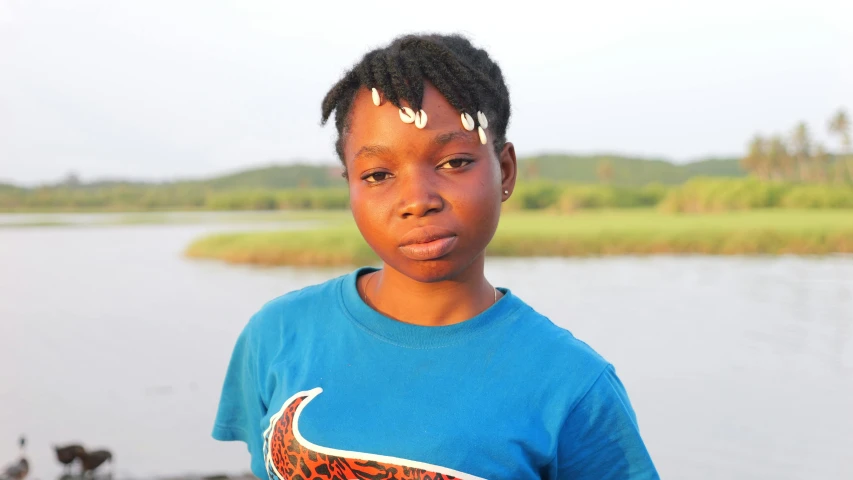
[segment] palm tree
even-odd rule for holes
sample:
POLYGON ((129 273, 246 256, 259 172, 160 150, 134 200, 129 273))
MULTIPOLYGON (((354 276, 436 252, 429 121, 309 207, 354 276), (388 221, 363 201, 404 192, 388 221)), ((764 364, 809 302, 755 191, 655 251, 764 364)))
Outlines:
POLYGON ((768 169, 774 178, 784 178, 783 171, 790 171, 792 164, 790 155, 784 141, 780 136, 776 135, 771 138, 767 147, 767 159, 768 169))
MULTIPOLYGON (((791 154, 794 156, 789 160, 793 160, 796 164, 800 180, 803 181, 810 179, 811 161, 810 155, 811 145, 811 141, 807 125, 803 122, 799 122, 794 129, 791 135, 790 141, 791 145, 791 154)), ((794 165, 786 165, 787 174, 793 181, 793 169, 794 165)))
POLYGON ((814 153, 812 157, 812 162, 815 169, 816 181, 824 182, 828 179, 828 168, 830 161, 829 153, 823 144, 818 143, 814 149, 814 153))
POLYGON ((845 110, 841 107, 830 120, 829 125, 829 132, 838 136, 841 147, 841 152, 845 156, 838 155, 835 162, 844 162, 847 167, 851 181, 853 181, 853 162, 847 157, 850 152, 851 141, 850 124, 850 120, 845 110))
POLYGON ((766 141, 760 134, 756 134, 751 141, 748 148, 748 153, 741 161, 742 168, 748 172, 756 175, 766 181, 769 177, 768 161, 766 149, 766 141))
POLYGON ((829 132, 839 136, 841 146, 844 151, 849 150, 851 144, 850 121, 845 110, 842 108, 832 117, 829 123, 829 132))

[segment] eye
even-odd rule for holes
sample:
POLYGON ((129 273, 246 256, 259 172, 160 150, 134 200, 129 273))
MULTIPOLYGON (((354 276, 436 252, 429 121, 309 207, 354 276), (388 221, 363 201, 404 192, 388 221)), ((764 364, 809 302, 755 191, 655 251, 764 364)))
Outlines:
POLYGON ((473 160, 461 158, 456 158, 447 161, 440 165, 439 166, 440 169, 455 169, 463 167, 473 162, 473 160))
POLYGON ((391 174, 387 172, 375 172, 361 178, 368 183, 376 183, 381 182, 391 177, 391 174))

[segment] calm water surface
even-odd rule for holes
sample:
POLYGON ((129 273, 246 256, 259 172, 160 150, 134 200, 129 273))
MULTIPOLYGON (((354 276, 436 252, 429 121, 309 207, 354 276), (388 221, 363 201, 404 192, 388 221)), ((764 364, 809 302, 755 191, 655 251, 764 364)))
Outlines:
MULTIPOLYGON (((664 478, 715 479, 853 479, 853 257, 737 258, 675 257, 589 259, 490 259, 486 270, 491 281, 507 287, 614 362, 637 410, 642 433, 664 478)), ((208 437, 232 343, 251 314, 266 301, 288 291, 345 273, 351 269, 250 268, 182 258, 182 248, 199 235, 218 230, 281 228, 282 224, 242 225, 200 221, 190 225, 105 225, 110 221, 74 221, 76 226, 0 227, 0 465, 16 457, 15 437, 24 431, 30 439, 29 455, 33 466, 30 479, 54 479, 61 472, 51 453, 51 444, 78 441, 92 447, 110 447, 116 454, 116 473, 123 478, 247 471, 249 457, 241 443, 221 444, 208 437)))

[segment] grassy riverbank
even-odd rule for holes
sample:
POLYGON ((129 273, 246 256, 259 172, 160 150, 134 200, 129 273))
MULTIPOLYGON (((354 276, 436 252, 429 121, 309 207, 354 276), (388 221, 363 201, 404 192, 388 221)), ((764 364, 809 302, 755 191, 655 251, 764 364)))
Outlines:
MULTIPOLYGON (((577 213, 568 215, 539 212, 507 212, 502 217, 500 227, 487 253, 494 256, 570 256, 680 254, 732 255, 737 254, 804 254, 853 253, 853 212, 846 210, 758 210, 712 214, 670 214, 649 210, 632 209, 577 213)), ((190 245, 186 252, 189 257, 217 259, 229 262, 265 265, 348 265, 373 263, 378 260, 362 239, 347 212, 327 213, 321 218, 325 226, 306 230, 220 234, 202 238, 190 245)))

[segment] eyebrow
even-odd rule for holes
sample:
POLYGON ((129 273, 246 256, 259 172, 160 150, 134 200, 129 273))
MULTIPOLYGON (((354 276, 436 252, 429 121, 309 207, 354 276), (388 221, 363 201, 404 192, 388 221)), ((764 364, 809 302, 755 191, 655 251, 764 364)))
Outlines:
POLYGON ((375 157, 389 154, 390 150, 388 147, 380 145, 366 145, 361 147, 355 155, 354 160, 359 158, 363 156, 370 156, 375 157))
POLYGON ((439 135, 434 138, 433 143, 437 144, 442 146, 452 142, 458 140, 470 141, 470 136, 468 132, 453 131, 445 133, 439 135))

